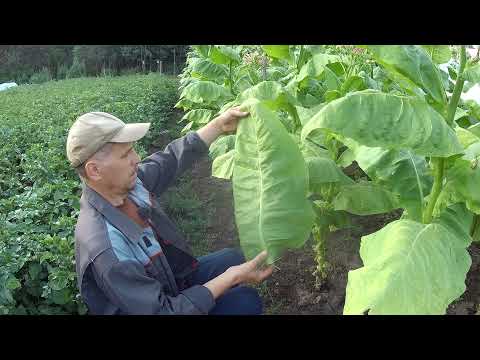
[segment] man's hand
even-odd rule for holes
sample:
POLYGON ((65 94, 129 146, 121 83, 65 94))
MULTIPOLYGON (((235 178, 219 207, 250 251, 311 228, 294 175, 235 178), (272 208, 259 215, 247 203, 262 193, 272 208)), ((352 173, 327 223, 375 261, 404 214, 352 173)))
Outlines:
POLYGON ((226 111, 219 116, 215 120, 218 128, 223 132, 231 132, 236 130, 240 119, 249 115, 249 113, 240 110, 240 106, 236 106, 226 111))
POLYGON ((263 251, 253 259, 249 261, 239 265, 230 267, 227 271, 233 274, 234 281, 235 285, 243 283, 250 283, 254 284, 262 282, 273 273, 273 266, 271 265, 262 269, 261 270, 261 266, 267 258, 267 252, 263 251))
POLYGON ((273 273, 273 266, 269 266, 263 269, 260 268, 267 256, 267 252, 263 251, 253 259, 245 263, 228 268, 225 272, 204 284, 205 287, 209 289, 215 299, 216 299, 232 287, 244 283, 260 283, 273 273))
POLYGON ((240 107, 233 107, 220 115, 216 118, 211 121, 206 125, 197 131, 197 133, 207 146, 209 146, 221 135, 228 132, 235 131, 238 125, 238 121, 249 114, 248 112, 244 112, 240 110, 240 107))

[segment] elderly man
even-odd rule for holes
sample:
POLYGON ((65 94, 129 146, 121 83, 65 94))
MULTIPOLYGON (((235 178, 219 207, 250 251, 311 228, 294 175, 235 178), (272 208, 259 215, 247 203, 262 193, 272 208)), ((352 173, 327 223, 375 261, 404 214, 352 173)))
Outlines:
POLYGON ((260 268, 266 257, 265 251, 247 263, 239 250, 225 249, 196 259, 183 237, 159 205, 158 198, 174 180, 196 160, 207 153, 211 143, 223 133, 236 130, 238 121, 249 114, 233 108, 225 112, 197 131, 173 141, 162 151, 156 152, 141 162, 132 145, 147 133, 150 123, 127 124, 111 114, 100 112, 92 112, 80 116, 71 127, 67 140, 67 155, 72 167, 76 169, 83 182, 83 191, 80 203, 80 213, 75 232, 76 254, 76 268, 80 293, 91 314, 262 314, 262 302, 256 290, 244 284, 259 283, 272 273, 272 267, 260 268))

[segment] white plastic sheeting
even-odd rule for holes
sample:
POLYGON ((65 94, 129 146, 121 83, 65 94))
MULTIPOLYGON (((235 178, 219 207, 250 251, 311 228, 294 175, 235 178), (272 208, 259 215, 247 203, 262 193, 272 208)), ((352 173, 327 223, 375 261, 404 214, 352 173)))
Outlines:
POLYGON ((8 83, 4 83, 0 84, 0 91, 2 91, 8 89, 12 87, 14 87, 19 86, 14 82, 10 82, 8 83))

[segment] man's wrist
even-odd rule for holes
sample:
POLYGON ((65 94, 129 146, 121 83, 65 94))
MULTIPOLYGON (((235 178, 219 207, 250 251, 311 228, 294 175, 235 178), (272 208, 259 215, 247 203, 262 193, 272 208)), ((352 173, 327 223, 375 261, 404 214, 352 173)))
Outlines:
POLYGON ((212 121, 212 125, 215 129, 217 131, 218 135, 222 135, 224 133, 222 125, 222 123, 221 114, 220 116, 216 118, 212 121))
POLYGON ((236 266, 235 267, 231 267, 226 270, 226 274, 228 275, 228 279, 231 287, 235 286, 241 283, 242 282, 241 277, 237 269, 238 269, 236 266))

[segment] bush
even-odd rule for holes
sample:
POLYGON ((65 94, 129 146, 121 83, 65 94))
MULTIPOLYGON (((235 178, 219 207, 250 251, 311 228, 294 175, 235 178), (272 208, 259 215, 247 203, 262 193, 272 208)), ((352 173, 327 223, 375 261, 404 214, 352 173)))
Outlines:
POLYGON ((79 211, 80 181, 68 163, 65 152, 65 143, 69 128, 78 116, 88 111, 104 111, 112 113, 126 122, 152 121, 150 134, 139 143, 140 154, 144 155, 155 134, 163 129, 177 99, 177 81, 158 75, 107 78, 103 77, 64 80, 35 86, 20 86, 13 91, 0 93, 0 141, 3 145, 0 149, 0 314, 84 314, 87 310, 78 295, 74 256, 74 229, 79 211))
POLYGON ((75 78, 82 77, 86 76, 86 67, 84 62, 80 62, 75 58, 71 66, 66 75, 66 78, 75 78))
POLYGON ((52 80, 52 77, 48 68, 44 67, 40 72, 37 72, 33 74, 30 78, 29 82, 32 84, 39 84, 52 80))
POLYGON ((141 72, 141 69, 135 68, 126 68, 128 69, 124 69, 120 70, 120 75, 128 76, 129 75, 134 75, 141 72))
POLYGON ((69 68, 67 64, 61 64, 57 71, 57 80, 66 79, 69 71, 69 68))
POLYGON ((114 76, 116 75, 114 70, 110 68, 103 68, 101 74, 99 74, 99 76, 110 77, 114 76))
POLYGON ((15 77, 15 82, 20 85, 21 84, 25 84, 29 83, 30 79, 33 74, 32 74, 28 72, 23 72, 19 74, 15 77))

